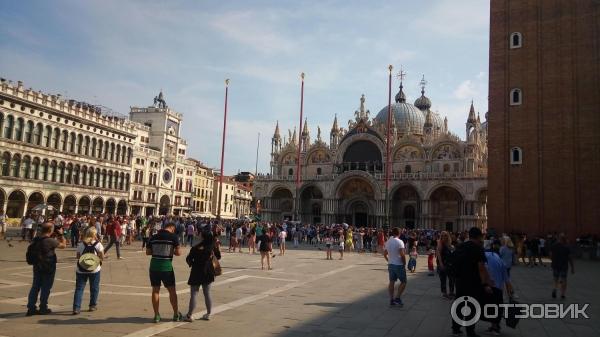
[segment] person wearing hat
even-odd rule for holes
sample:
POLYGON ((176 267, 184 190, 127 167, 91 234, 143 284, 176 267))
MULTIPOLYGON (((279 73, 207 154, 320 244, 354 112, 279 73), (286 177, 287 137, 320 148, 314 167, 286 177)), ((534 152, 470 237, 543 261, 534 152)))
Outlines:
POLYGON ((100 287, 100 277, 101 265, 104 254, 104 248, 101 242, 97 241, 97 232, 95 227, 88 227, 84 234, 82 241, 78 244, 77 251, 76 282, 73 305, 73 315, 78 315, 81 310, 81 305, 84 289, 88 280, 90 285, 90 295, 89 312, 97 310, 97 303, 100 287))

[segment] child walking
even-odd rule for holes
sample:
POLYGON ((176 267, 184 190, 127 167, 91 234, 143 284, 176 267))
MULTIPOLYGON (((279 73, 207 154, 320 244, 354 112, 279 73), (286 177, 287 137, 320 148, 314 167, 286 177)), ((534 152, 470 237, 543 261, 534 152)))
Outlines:
POLYGON ((326 259, 329 260, 333 260, 332 255, 332 249, 333 239, 329 233, 327 233, 325 239, 326 255, 326 259))
POLYGON ((418 254, 416 246, 413 246, 412 250, 409 255, 410 255, 409 261, 408 264, 408 270, 412 273, 414 273, 416 270, 416 266, 418 254))
POLYGON ((429 247, 428 252, 428 276, 434 276, 434 265, 435 253, 435 249, 432 248, 434 247, 429 247))

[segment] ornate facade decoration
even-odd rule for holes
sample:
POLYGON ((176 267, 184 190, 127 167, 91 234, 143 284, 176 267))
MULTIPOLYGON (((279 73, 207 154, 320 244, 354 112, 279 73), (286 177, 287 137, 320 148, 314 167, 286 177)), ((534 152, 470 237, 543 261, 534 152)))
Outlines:
POLYGON ((432 110, 431 100, 425 96, 425 83, 423 78, 421 95, 413 104, 407 103, 402 84, 391 107, 386 106, 373 118, 365 105, 365 96, 361 95, 359 108, 355 112, 346 129, 339 127, 336 114, 330 133, 330 141, 328 145, 320 138, 320 127, 316 142, 310 142, 307 127, 302 131, 301 172, 301 184, 298 188, 295 183, 296 174, 297 144, 296 132, 289 131, 289 137, 282 140, 278 122, 272 140, 271 173, 257 176, 254 188, 255 197, 260 201, 262 219, 268 221, 299 220, 305 223, 347 223, 362 226, 380 226, 386 224, 386 200, 389 200, 389 219, 392 226, 462 230, 474 225, 486 228, 487 172, 487 122, 481 123, 472 103, 467 117, 465 141, 448 131, 448 121, 432 110), (385 176, 388 109, 391 108, 390 155, 392 159, 390 187, 386 199, 385 176))

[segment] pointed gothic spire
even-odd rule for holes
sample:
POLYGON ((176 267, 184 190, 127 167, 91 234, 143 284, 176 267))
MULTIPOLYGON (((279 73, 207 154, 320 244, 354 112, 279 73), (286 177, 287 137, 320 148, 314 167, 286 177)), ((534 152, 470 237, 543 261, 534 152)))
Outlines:
POLYGON ((275 130, 273 138, 275 139, 279 139, 281 138, 280 133, 279 125, 278 121, 277 121, 275 130))
POLYGON ((481 121, 479 111, 477 114, 477 124, 481 124, 481 121))
POLYGON ((331 131, 333 132, 331 133, 336 132, 339 130, 338 123, 337 114, 335 114, 333 125, 331 131))
POLYGON ((447 116, 445 116, 444 121, 444 131, 447 132, 448 132, 448 121, 447 116))
POLYGON ((305 120, 302 133, 303 136, 309 134, 308 127, 307 118, 305 118, 305 120))
POLYGON ((291 143, 296 144, 297 144, 297 131, 295 126, 294 128, 293 134, 292 136, 291 143))
POLYGON ((469 114, 467 122, 470 123, 474 123, 476 122, 475 111, 473 101, 472 99, 470 108, 469 113, 469 114))

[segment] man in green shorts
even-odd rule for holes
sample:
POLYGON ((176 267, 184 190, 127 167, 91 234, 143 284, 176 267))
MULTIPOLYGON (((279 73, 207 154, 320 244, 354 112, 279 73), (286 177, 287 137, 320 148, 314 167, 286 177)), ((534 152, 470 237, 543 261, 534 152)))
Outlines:
POLYGON ((152 290, 152 302, 154 313, 154 322, 158 323, 161 319, 159 312, 159 299, 161 283, 166 287, 169 292, 169 298, 174 312, 173 321, 180 321, 184 318, 178 309, 178 302, 176 290, 175 276, 172 263, 173 255, 180 256, 181 254, 179 241, 177 235, 174 233, 176 228, 175 223, 166 223, 165 227, 152 236, 148 243, 146 250, 146 255, 151 255, 152 257, 150 264, 149 273, 152 290))

